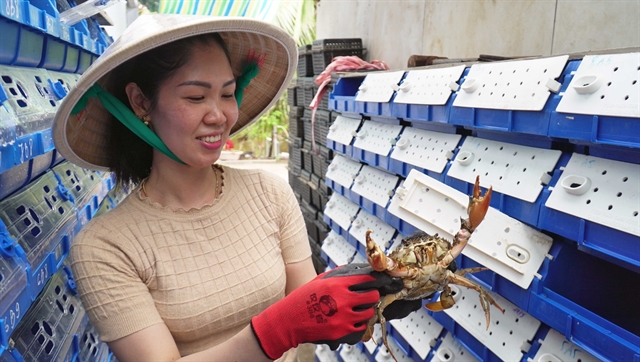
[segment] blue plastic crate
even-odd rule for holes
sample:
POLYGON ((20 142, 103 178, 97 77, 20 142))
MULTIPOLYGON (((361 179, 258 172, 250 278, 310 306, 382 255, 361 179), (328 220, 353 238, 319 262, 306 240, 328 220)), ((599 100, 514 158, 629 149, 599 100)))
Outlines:
POLYGON ((382 206, 360 195, 356 191, 350 190, 348 198, 353 202, 359 205, 362 209, 375 216, 382 220, 386 219, 388 213, 386 209, 388 205, 382 206))
POLYGON ((83 323, 85 325, 79 329, 77 335, 79 347, 79 351, 78 355, 79 361, 86 362, 104 362, 109 361, 109 354, 110 352, 107 344, 100 341, 99 333, 98 333, 93 325, 89 322, 87 317, 85 316, 83 323))
MULTIPOLYGON (((540 212, 538 227, 542 229, 559 235, 575 242, 580 250, 594 255, 613 263, 629 269, 636 273, 640 273, 640 237, 614 228, 548 207, 544 205, 551 195, 549 188, 545 188, 543 192, 543 202, 540 212)), ((630 174, 632 183, 637 181, 630 174)), ((555 192, 562 192, 557 187, 555 192)))
POLYGON ((60 360, 71 361, 78 357, 79 347, 76 334, 81 326, 86 314, 75 289, 75 284, 69 272, 62 270, 56 274, 52 275, 46 287, 33 304, 12 336, 15 345, 13 349, 26 361, 49 360, 60 360))
MULTIPOLYGON (((549 132, 549 127, 551 116, 560 101, 561 96, 557 94, 551 93, 542 110, 537 111, 504 110, 461 107, 452 106, 450 114, 449 123, 461 126, 484 129, 547 136, 549 132)), ((566 66, 558 80, 562 85, 566 88, 570 79, 568 77, 573 70, 571 66, 566 66)), ((455 94, 451 97, 454 102, 458 94, 455 94)))
MULTIPOLYGON (((392 158, 390 153, 389 162, 389 171, 399 175, 405 178, 408 176, 412 169, 414 169, 439 181, 445 183, 445 177, 447 172, 451 165, 449 161, 442 172, 436 172, 404 162, 392 158)), ((457 133, 457 127, 449 125, 429 123, 415 122, 411 123, 411 127, 445 133, 457 133)), ((451 159, 455 159, 459 148, 455 147, 453 150, 453 155, 451 159)), ((465 140, 462 137, 460 144, 465 140)))
POLYGON ((333 220, 329 217, 325 215, 323 215, 323 219, 324 223, 328 225, 333 231, 342 236, 348 241, 348 229, 344 229, 333 220))
POLYGON ((392 226, 396 229, 402 234, 406 236, 410 235, 414 233, 419 230, 418 228, 404 220, 394 215, 390 212, 387 212, 384 221, 388 224, 392 226))
MULTIPOLYGON (((450 115, 455 93, 452 94, 444 105, 433 105, 411 104, 398 103, 392 102, 391 107, 391 116, 410 121, 443 123, 449 123, 450 115)), ((463 72, 459 83, 462 84, 469 70, 468 66, 463 72)))
POLYGON ((22 191, 7 198, 0 202, 0 217, 12 236, 25 251, 29 265, 29 282, 32 295, 35 298, 43 287, 47 280, 59 267, 68 254, 69 246, 73 237, 73 231, 75 223, 75 211, 66 190, 60 186, 52 172, 48 172, 27 186, 22 191))
POLYGON ((8 99, 4 91, 4 89, 0 87, 0 174, 5 171, 13 167, 14 149, 13 144, 15 143, 16 135, 16 118, 12 109, 2 104, 8 99))
POLYGON ((8 65, 31 67, 36 67, 41 61, 43 53, 43 48, 44 40, 46 35, 40 31, 31 28, 25 25, 20 24, 4 19, 0 16, 0 30, 2 30, 3 38, 2 45, 0 45, 0 63, 8 65))
POLYGON ((60 71, 65 68, 66 55, 68 44, 56 38, 50 36, 46 36, 44 42, 42 59, 37 67, 55 71, 60 71))
POLYGON ((485 346, 444 312, 430 312, 429 313, 435 320, 441 324, 454 336, 455 340, 463 346, 477 359, 484 362, 499 362, 503 361, 485 346))
POLYGON ((348 77, 340 78, 333 87, 333 91, 329 95, 329 109, 346 113, 360 114, 356 110, 355 96, 358 90, 358 88, 364 79, 365 75, 361 77, 348 77))
POLYGON ((623 268, 580 251, 570 243, 564 243, 553 262, 549 263, 542 279, 534 281, 531 287, 532 292, 527 312, 537 319, 553 328, 577 345, 602 360, 621 361, 636 361, 640 353, 640 315, 637 311, 637 298, 633 297, 640 288, 640 280, 637 275, 623 268), (605 294, 599 293, 593 288, 605 286, 602 290, 605 294))
POLYGON ((38 156, 26 162, 12 168, 0 174, 0 200, 1 200, 16 191, 41 175, 50 167, 55 153, 52 151, 42 155, 38 156))
POLYGON ((350 194, 351 194, 349 187, 346 187, 338 183, 327 177, 325 177, 325 184, 330 188, 336 193, 350 199, 351 198, 350 194))
POLYGON ((0 222, 0 326, 0 353, 9 346, 9 338, 12 332, 16 328, 32 301, 27 278, 27 266, 26 256, 20 245, 15 245, 15 241, 10 237, 3 224, 0 222))
POLYGON ((393 96, 390 102, 385 103, 379 102, 371 102, 355 101, 355 113, 371 116, 388 117, 395 117, 392 113, 392 106, 393 96))
MULTIPOLYGON (((548 136, 564 138, 574 141, 587 141, 596 144, 611 145, 640 148, 640 119, 623 117, 596 115, 565 113, 556 112, 555 107, 551 115, 548 136)), ((563 84, 561 92, 565 92, 574 75, 568 75, 566 80, 563 84)), ((573 71, 577 70, 581 61, 570 61, 570 66, 573 71)), ((630 78, 629 82, 633 82, 630 78)))

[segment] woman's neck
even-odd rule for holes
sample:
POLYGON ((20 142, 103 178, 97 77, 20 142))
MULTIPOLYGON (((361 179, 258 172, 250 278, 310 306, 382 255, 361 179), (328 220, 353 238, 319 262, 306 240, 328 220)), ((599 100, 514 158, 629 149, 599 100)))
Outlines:
POLYGON ((173 165, 162 164, 154 165, 148 178, 143 182, 145 196, 165 207, 169 207, 175 210, 180 209, 188 210, 194 208, 201 208, 206 205, 212 204, 221 192, 221 178, 220 171, 215 167, 210 167, 196 168, 189 166, 177 164, 175 161, 173 165))

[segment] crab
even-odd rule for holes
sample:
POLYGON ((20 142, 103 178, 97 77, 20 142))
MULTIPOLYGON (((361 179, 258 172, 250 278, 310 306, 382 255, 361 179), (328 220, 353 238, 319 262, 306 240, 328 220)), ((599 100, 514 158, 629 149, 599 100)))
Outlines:
POLYGON ((455 303, 449 284, 454 284, 475 290, 479 293, 480 303, 484 311, 488 330, 490 319, 490 306, 492 305, 504 314, 504 309, 479 285, 464 277, 465 274, 478 272, 488 269, 483 267, 462 269, 455 271, 455 258, 461 253, 475 229, 480 225, 488 210, 492 191, 491 186, 482 197, 479 184, 479 176, 476 176, 473 194, 469 199, 467 210, 469 217, 465 219, 461 218, 461 228, 455 235, 452 243, 446 239, 436 234, 432 236, 420 231, 402 240, 401 245, 387 256, 371 238, 371 230, 366 231, 366 248, 367 260, 374 270, 387 273, 402 280, 404 284, 404 289, 397 293, 383 296, 374 307, 376 315, 368 321, 367 329, 362 340, 367 341, 372 337, 374 325, 379 322, 382 328, 382 335, 384 343, 392 357, 396 360, 387 343, 386 334, 386 321, 382 313, 387 306, 396 300, 414 300, 429 297, 435 293, 440 291, 440 300, 424 305, 430 311, 442 311, 452 307, 455 303))

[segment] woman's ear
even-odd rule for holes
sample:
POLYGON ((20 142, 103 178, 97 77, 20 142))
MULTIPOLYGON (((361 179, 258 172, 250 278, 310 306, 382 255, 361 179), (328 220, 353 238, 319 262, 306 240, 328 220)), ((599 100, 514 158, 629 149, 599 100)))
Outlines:
POLYGON ((125 86, 125 90, 127 94, 128 99, 133 111, 138 117, 142 117, 146 115, 150 112, 150 102, 136 83, 130 82, 125 86))

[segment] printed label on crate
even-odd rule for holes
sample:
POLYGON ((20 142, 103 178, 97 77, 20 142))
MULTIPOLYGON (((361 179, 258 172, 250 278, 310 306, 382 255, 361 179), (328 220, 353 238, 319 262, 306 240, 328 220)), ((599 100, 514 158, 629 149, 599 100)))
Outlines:
POLYGON ((328 167, 327 172, 325 177, 349 189, 353 183, 353 182, 363 165, 359 162, 343 156, 339 154, 336 154, 328 167))
POLYGON ((390 124, 373 121, 365 121, 357 135, 353 146, 375 154, 387 156, 396 142, 396 140, 403 127, 399 125, 390 124))
POLYGON ((640 206, 640 165, 611 160, 574 153, 564 170, 557 184, 553 189, 545 205, 550 208, 590 221, 640 237, 640 206))
POLYGON ((432 347, 442 331, 444 327, 436 321, 430 316, 425 308, 421 308, 402 319, 389 321, 393 327, 409 344, 415 353, 423 360, 426 358, 432 347))
MULTIPOLYGON (((527 289, 538 271, 554 241, 548 236, 490 207, 483 221, 473 234, 462 253, 521 287, 527 289)), ((391 213, 431 235, 436 233, 452 241, 455 234, 460 228, 460 217, 467 218, 468 196, 453 188, 415 170, 412 170, 402 187, 398 189, 387 211, 391 213)))
POLYGON ((457 107, 465 107, 493 109, 539 111, 543 109, 551 92, 558 92, 561 85, 556 80, 562 73, 568 59, 568 55, 562 56, 516 61, 476 64, 472 65, 453 103, 457 107))
POLYGON ((432 362, 450 362, 454 361, 477 362, 478 360, 462 345, 456 340, 451 333, 447 333, 438 348, 435 352, 433 357, 432 362))
POLYGON ((349 231, 349 234, 355 238, 364 247, 366 247, 366 231, 371 230, 372 232, 371 237, 383 250, 387 248, 395 234, 396 230, 382 220, 375 216, 370 214, 364 210, 360 210, 349 231))
POLYGON ((344 265, 350 262, 356 252, 356 248, 348 243, 342 236, 338 235, 335 231, 331 230, 328 235, 327 238, 323 241, 321 249, 336 265, 344 265))
POLYGON ((343 196, 336 193, 333 193, 324 210, 324 215, 328 217, 345 230, 348 230, 351 224, 359 210, 359 206, 343 196))
POLYGON ((361 122, 360 118, 356 119, 343 116, 339 115, 334 121, 332 125, 329 128, 327 139, 346 145, 350 145, 359 127, 361 122))
POLYGON ((552 172, 562 153, 561 151, 544 149, 488 140, 469 136, 464 141, 447 175, 471 184, 475 183, 476 176, 480 174, 480 186, 487 188, 491 185, 495 191, 532 203, 536 201, 543 188, 541 181, 547 182, 551 179, 547 174, 552 172))
POLYGON ((601 360, 586 352, 583 348, 579 347, 572 342, 568 340, 560 333, 554 329, 550 329, 545 338, 541 342, 540 347, 533 359, 528 361, 535 362, 576 362, 599 361, 601 360))
POLYGON ((457 146, 462 136, 457 134, 449 134, 437 132, 411 127, 405 127, 391 155, 391 158, 411 165, 439 173, 443 172, 449 160, 453 155, 453 151, 457 146))
POLYGON ((579 66, 557 107, 556 112, 567 113, 640 118, 640 95, 638 82, 640 66, 640 53, 629 53, 627 54, 595 55, 585 56, 579 66))
POLYGON ((394 72, 378 72, 367 74, 364 80, 358 89, 355 100, 365 102, 375 102, 386 103, 390 101, 400 81, 404 75, 405 71, 396 71, 394 72))
POLYGON ((365 164, 355 178, 351 190, 363 197, 385 208, 394 192, 400 178, 396 174, 391 174, 365 164))
POLYGON ((450 67, 430 69, 412 70, 408 71, 405 78, 399 87, 393 103, 429 105, 444 105, 448 101, 451 94, 458 90, 459 84, 457 83, 466 67, 462 65, 450 67))
POLYGON ((498 294, 488 291, 487 292, 505 311, 504 315, 494 306, 490 306, 490 320, 488 325, 477 291, 460 286, 450 284, 455 304, 450 308, 444 311, 469 333, 501 359, 505 361, 518 361, 522 359, 522 350, 527 350, 537 331, 542 323, 498 294))

